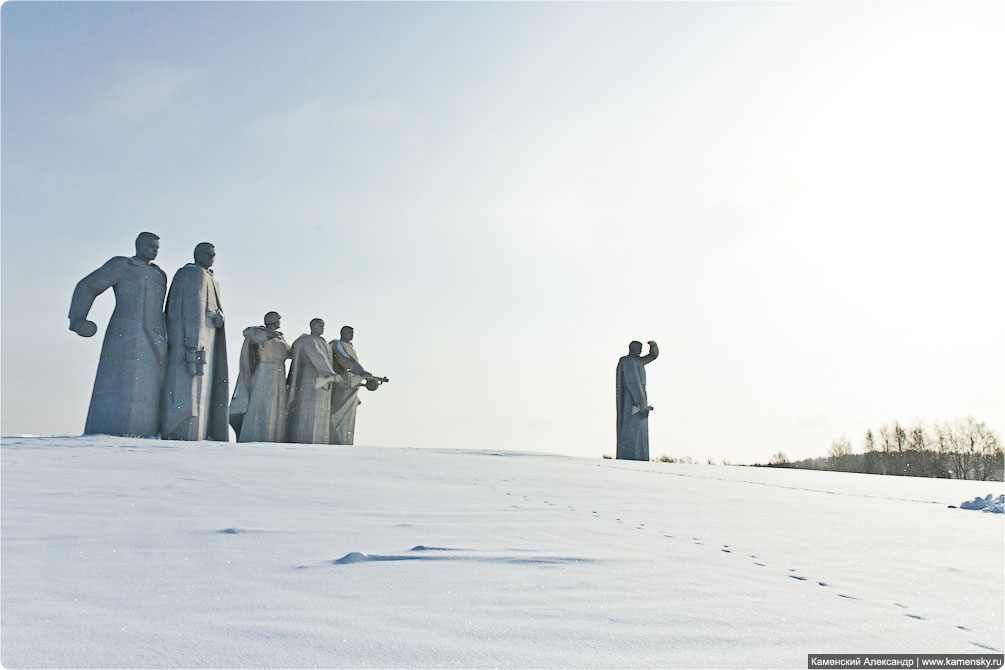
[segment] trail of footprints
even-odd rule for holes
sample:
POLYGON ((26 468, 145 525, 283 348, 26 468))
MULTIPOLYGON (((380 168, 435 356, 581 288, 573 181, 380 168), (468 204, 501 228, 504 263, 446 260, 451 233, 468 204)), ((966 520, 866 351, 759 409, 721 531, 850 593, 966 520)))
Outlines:
MULTIPOLYGON (((831 588, 830 584, 824 581, 815 580, 799 574, 796 568, 787 568, 787 576, 796 581, 811 584, 815 582, 816 586, 822 588, 831 588)), ((1000 649, 975 641, 969 641, 972 646, 1000 654, 1000 649)), ((835 590, 833 593, 836 597, 853 601, 862 601, 862 598, 846 593, 842 593, 835 590)), ((753 554, 747 554, 753 565, 762 568, 768 568, 768 565, 760 561, 758 556, 753 554)), ((921 615, 912 613, 902 613, 906 617, 918 621, 927 621, 927 618, 921 615)), ((730 545, 724 544, 719 547, 720 553, 736 555, 730 545)), ((665 537, 671 540, 685 540, 665 531, 657 531, 665 537)), ((690 537, 689 539, 695 546, 707 546, 699 537, 690 537)), ((618 514, 613 516, 615 522, 621 524, 626 523, 622 515, 618 514)), ((598 510, 590 510, 591 516, 595 518, 604 518, 598 510)), ((639 522, 634 528, 643 531, 648 530, 645 523, 639 522)), ((907 605, 894 602, 892 606, 899 609, 909 609, 907 605)), ((957 625, 953 628, 969 633, 970 629, 963 625, 957 625)), ((543 500, 544 505, 553 506, 556 504, 549 500, 543 500)), ((526 495, 521 496, 525 502, 534 502, 526 495)), ((575 511, 575 507, 571 505, 565 505, 569 511, 575 511)), ((504 495, 511 496, 513 492, 506 490, 504 495)), ((499 491, 496 487, 492 486, 492 491, 499 491)))

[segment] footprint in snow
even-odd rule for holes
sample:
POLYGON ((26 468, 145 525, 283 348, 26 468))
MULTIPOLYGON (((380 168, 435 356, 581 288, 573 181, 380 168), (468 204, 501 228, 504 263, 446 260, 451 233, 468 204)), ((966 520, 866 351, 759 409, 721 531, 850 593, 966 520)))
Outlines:
POLYGON ((894 606, 899 608, 906 609, 907 609, 907 606, 900 603, 893 603, 894 606))
POLYGON ((829 585, 828 583, 820 581, 821 582, 817 582, 818 585, 822 587, 828 587, 829 585))
POLYGON ((732 553, 731 550, 727 549, 723 548, 725 549, 721 549, 721 552, 726 553, 732 553))
POLYGON ((1000 652, 1000 650, 994 647, 980 643, 976 642, 971 642, 971 644, 979 648, 987 650, 993 652, 1000 652))
POLYGON ((789 575, 789 577, 800 581, 806 581, 806 578, 801 576, 795 575, 789 575))
POLYGON ((840 597, 846 599, 859 601, 863 599, 856 597, 850 595, 842 594, 837 594, 839 598, 840 597))
POLYGON ((911 614, 906 614, 903 616, 917 620, 923 621, 926 620, 925 617, 919 615, 911 614))
POLYGON ((765 564, 757 562, 756 562, 753 564, 762 567, 766 567, 765 564))

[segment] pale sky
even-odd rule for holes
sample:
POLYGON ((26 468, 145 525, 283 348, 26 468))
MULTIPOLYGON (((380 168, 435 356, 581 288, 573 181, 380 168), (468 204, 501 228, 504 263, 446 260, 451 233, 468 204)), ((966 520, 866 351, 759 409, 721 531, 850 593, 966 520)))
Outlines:
POLYGON ((364 367, 392 380, 376 393, 363 392, 357 427, 357 444, 540 451, 589 457, 615 453, 614 369, 632 339, 658 341, 662 356, 649 366, 651 454, 762 463, 779 449, 793 459, 821 455, 844 433, 857 449, 866 430, 894 420, 930 422, 972 415, 1002 434, 1005 424, 1005 333, 1003 253, 1005 246, 1005 4, 955 1, 936 3, 154 3, 5 3, 2 12, 2 434, 74 435, 82 431, 104 330, 114 303, 110 290, 91 310, 100 332, 88 340, 69 332, 66 316, 74 284, 113 255, 132 255, 135 235, 146 229, 162 236, 158 263, 171 278, 201 240, 215 243, 234 385, 242 330, 277 309, 290 342, 319 315, 332 339, 349 323, 364 367))

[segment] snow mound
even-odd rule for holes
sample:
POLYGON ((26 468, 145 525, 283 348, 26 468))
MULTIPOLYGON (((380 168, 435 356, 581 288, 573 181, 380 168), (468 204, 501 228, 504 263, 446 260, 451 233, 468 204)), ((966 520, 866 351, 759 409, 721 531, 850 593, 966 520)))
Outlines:
POLYGON ((1005 525, 981 514, 953 514, 944 508, 1004 483, 775 469, 622 462, 540 455, 498 457, 485 453, 427 449, 193 442, 81 437, 2 439, 2 626, 0 662, 4 667, 157 668, 491 668, 805 668, 807 653, 1001 653, 1005 632, 1005 525))
POLYGON ((1005 513, 1005 494, 999 496, 995 499, 991 493, 983 498, 977 496, 971 501, 965 501, 961 503, 960 508, 966 510, 982 510, 986 512, 1002 514, 1005 513))

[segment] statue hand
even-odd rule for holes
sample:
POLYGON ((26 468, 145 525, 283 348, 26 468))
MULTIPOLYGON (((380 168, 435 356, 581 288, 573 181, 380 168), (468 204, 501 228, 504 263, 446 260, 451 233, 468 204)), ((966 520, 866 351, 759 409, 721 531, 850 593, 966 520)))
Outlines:
POLYGON ((656 346, 657 344, 655 341, 651 340, 647 342, 650 347, 656 346))
POLYGON ((97 327, 95 323, 86 319, 81 319, 70 324, 69 329, 82 337, 92 337, 97 331, 97 327))
POLYGON ((216 328, 221 328, 224 324, 224 317, 222 313, 218 311, 212 317, 213 323, 216 328))

